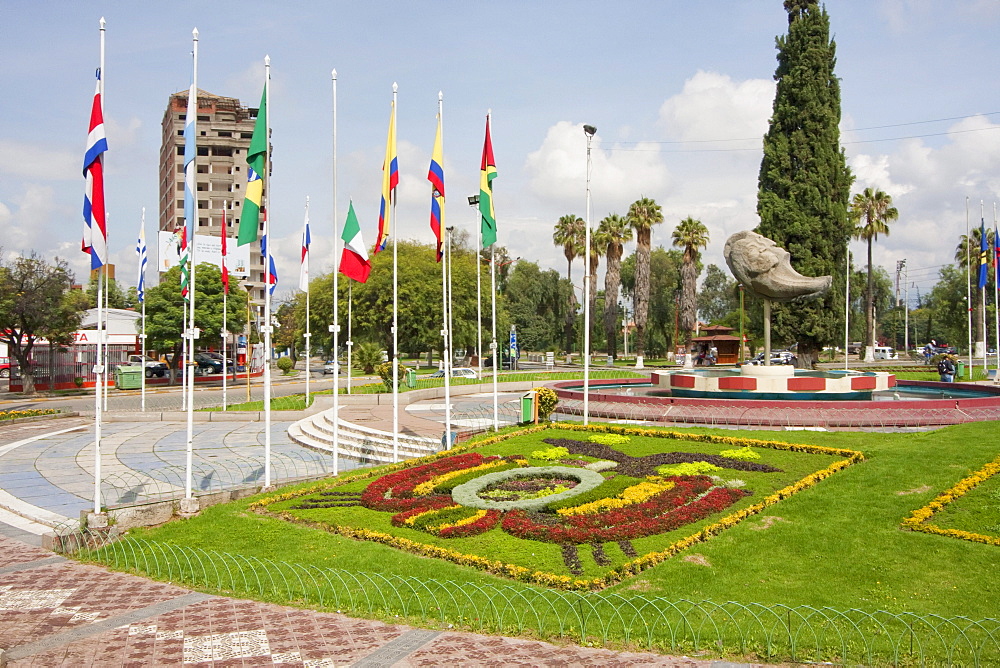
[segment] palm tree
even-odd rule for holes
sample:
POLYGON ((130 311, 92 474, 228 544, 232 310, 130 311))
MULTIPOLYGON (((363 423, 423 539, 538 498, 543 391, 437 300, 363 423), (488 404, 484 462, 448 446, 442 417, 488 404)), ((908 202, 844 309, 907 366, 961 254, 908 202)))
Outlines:
POLYGON ((872 255, 873 242, 881 235, 889 236, 889 222, 898 219, 898 211, 892 204, 892 197, 882 191, 868 187, 861 193, 857 193, 852 200, 849 214, 855 225, 853 237, 867 241, 867 261, 866 320, 866 348, 865 357, 866 361, 874 360, 875 331, 874 312, 874 279, 872 255))
POLYGON ((575 295, 572 284, 572 263, 575 258, 583 255, 584 250, 585 221, 574 214, 561 216, 557 223, 553 235, 553 241, 556 246, 561 246, 568 263, 568 277, 570 285, 569 306, 567 310, 565 325, 566 351, 571 351, 573 347, 573 329, 576 313, 576 304, 575 295))
POLYGON ((618 300, 621 278, 621 261, 625 243, 631 241, 633 234, 627 219, 617 214, 612 214, 602 219, 591 241, 598 246, 605 248, 606 262, 604 324, 609 355, 613 358, 617 356, 617 336, 619 319, 618 312, 618 300))
POLYGON ((697 322, 697 299, 696 288, 698 271, 697 266, 700 256, 700 248, 708 247, 709 235, 707 228, 699 221, 694 219, 689 216, 680 222, 672 234, 672 246, 683 250, 681 271, 680 322, 680 330, 689 333, 688 340, 695 330, 697 322))
POLYGON ((637 333, 636 354, 636 368, 642 368, 645 342, 645 332, 648 315, 650 275, 651 232, 653 225, 663 223, 663 216, 661 208, 653 199, 642 197, 630 205, 627 217, 628 223, 635 232, 637 245, 636 256, 634 306, 634 313, 637 333))

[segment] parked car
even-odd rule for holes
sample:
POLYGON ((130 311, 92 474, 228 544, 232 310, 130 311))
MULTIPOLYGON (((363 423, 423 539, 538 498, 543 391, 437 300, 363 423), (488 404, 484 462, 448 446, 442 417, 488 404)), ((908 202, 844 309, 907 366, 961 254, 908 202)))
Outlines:
POLYGON ((141 355, 130 355, 128 362, 129 366, 145 366, 144 374, 146 378, 152 378, 154 375, 161 378, 165 376, 168 370, 167 364, 163 362, 155 360, 149 357, 144 357, 141 355))
POLYGON ((895 351, 892 347, 882 346, 875 346, 873 355, 875 360, 893 360, 897 359, 897 355, 895 351))
POLYGON ((340 374, 340 363, 334 360, 331 360, 324 363, 323 371, 324 375, 331 374, 340 374))
MULTIPOLYGON (((463 367, 456 367, 451 369, 451 377, 456 378, 476 378, 478 377, 475 369, 463 367)), ((445 374, 443 370, 438 370, 427 376, 430 378, 443 378, 445 374)))
POLYGON ((8 357, 0 357, 0 378, 10 378, 10 362, 8 357))
MULTIPOLYGON (((770 362, 771 366, 778 365, 795 365, 797 359, 794 354, 788 351, 772 351, 770 362)), ((764 354, 762 351, 749 360, 743 362, 742 364, 749 365, 764 365, 764 354)))
POLYGON ((203 373, 218 374, 223 374, 224 363, 221 358, 212 357, 212 353, 196 353, 194 357, 199 372, 203 373))

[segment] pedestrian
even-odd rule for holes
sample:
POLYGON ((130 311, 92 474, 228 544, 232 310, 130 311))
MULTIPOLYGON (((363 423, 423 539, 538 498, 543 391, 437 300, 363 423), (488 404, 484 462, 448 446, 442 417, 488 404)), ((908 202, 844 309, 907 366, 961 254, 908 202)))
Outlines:
POLYGON ((944 355, 938 363, 937 368, 941 382, 953 382, 956 369, 953 361, 950 356, 944 355))

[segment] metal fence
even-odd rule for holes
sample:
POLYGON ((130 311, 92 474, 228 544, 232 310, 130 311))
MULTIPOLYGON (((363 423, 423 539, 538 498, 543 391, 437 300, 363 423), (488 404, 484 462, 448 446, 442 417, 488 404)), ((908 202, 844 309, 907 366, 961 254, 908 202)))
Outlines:
POLYGON ((509 635, 527 635, 611 646, 626 646, 671 653, 729 655, 764 661, 827 662, 844 665, 996 665, 1000 660, 1000 620, 902 613, 746 603, 679 600, 628 593, 581 593, 536 588, 515 584, 491 584, 435 580, 411 576, 346 571, 130 538, 110 542, 104 535, 88 532, 63 538, 80 549, 77 557, 115 568, 218 593, 321 608, 365 617, 386 618, 436 627, 453 627, 509 635))

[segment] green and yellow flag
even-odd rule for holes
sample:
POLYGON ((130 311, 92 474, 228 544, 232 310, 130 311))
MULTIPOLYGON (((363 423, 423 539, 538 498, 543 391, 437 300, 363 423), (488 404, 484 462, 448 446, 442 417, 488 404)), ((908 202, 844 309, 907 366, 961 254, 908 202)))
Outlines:
POLYGON ((492 182, 497 175, 490 133, 490 116, 487 114, 485 140, 481 166, 481 178, 479 208, 481 216, 481 235, 482 247, 486 248, 497 242, 497 227, 493 199, 492 182))
POLYGON ((238 232, 237 246, 242 246, 257 241, 264 184, 268 143, 266 109, 267 88, 265 84, 255 125, 247 156, 248 172, 248 179, 238 232))

